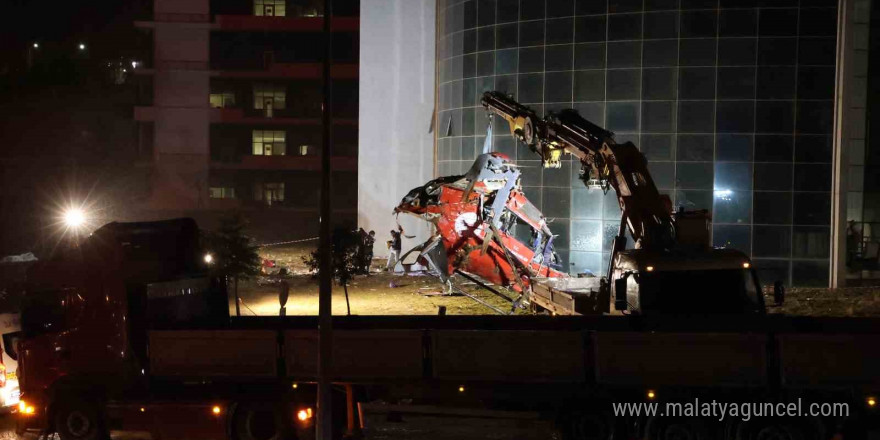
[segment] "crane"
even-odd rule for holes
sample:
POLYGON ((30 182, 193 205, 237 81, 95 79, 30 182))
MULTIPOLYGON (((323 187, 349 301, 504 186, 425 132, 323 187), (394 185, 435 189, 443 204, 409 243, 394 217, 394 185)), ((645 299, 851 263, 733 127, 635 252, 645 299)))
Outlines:
POLYGON ((737 250, 712 248, 710 244, 711 222, 708 211, 674 212, 669 197, 659 193, 647 168, 647 160, 632 142, 615 142, 613 133, 586 120, 572 109, 552 112, 541 118, 531 109, 500 92, 490 91, 483 94, 481 104, 492 114, 500 116, 508 123, 512 136, 538 154, 545 168, 560 168, 564 153, 579 159, 582 169, 581 177, 585 183, 596 182, 605 190, 614 189, 621 211, 621 219, 617 234, 613 241, 607 275, 601 287, 610 297, 610 283, 614 285, 616 310, 679 309, 693 309, 691 303, 700 301, 707 284, 728 283, 727 290, 713 306, 702 310, 724 311, 745 309, 764 310, 756 275, 747 256, 737 250), (634 241, 634 249, 627 250, 627 229, 634 241), (670 296, 670 291, 680 294, 670 296))

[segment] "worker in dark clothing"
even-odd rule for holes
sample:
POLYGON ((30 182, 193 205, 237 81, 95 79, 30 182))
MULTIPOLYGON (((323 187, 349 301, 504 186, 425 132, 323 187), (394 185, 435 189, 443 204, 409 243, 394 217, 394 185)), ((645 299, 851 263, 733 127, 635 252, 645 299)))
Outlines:
POLYGON ((400 253, 402 246, 402 241, 401 236, 402 232, 402 228, 398 227, 398 230, 392 230, 390 231, 392 239, 388 241, 389 247, 389 256, 386 265, 386 270, 393 271, 395 265, 400 257, 400 253))
POLYGON ((356 266, 356 273, 365 273, 364 268, 365 250, 366 252, 365 243, 365 238, 367 235, 366 231, 362 227, 354 231, 355 236, 357 241, 355 250, 354 259, 356 266))
POLYGON ((373 255, 374 255, 373 248, 375 241, 375 231, 371 230, 364 238, 363 247, 364 245, 363 260, 363 266, 365 275, 370 273, 370 267, 372 263, 373 255))

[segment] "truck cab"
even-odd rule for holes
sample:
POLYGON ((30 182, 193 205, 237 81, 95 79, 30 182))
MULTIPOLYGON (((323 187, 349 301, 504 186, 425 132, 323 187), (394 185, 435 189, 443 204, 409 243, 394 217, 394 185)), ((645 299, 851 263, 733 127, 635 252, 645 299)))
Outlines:
POLYGON ((748 257, 740 251, 729 249, 709 248, 700 252, 650 251, 635 249, 622 251, 616 254, 612 263, 612 276, 614 289, 614 307, 616 311, 640 314, 763 314, 765 309, 762 292, 756 273, 748 257))

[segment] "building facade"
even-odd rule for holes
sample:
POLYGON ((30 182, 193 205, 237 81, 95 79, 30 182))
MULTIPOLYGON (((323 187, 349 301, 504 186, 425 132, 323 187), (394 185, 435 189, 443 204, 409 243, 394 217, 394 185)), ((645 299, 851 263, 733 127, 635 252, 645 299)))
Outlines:
MULTIPOLYGON (((852 148, 849 139, 864 139, 864 106, 840 108, 839 100, 865 91, 857 85, 842 93, 837 79, 855 75, 853 70, 840 71, 839 58, 855 49, 838 50, 840 25, 867 45, 866 15, 838 13, 838 0, 438 0, 437 97, 438 101, 437 175, 463 174, 483 145, 489 121, 478 100, 485 90, 501 90, 542 114, 572 107, 587 119, 616 133, 617 142, 633 141, 646 156, 657 187, 679 207, 708 210, 713 214, 713 244, 736 248, 752 256, 764 282, 780 280, 790 285, 817 286, 833 285, 843 269, 837 262, 848 208, 839 190, 842 163, 837 151, 852 148), (848 138, 838 139, 841 117, 851 126, 848 138)), ((578 162, 566 161, 561 169, 542 169, 536 155, 514 141, 504 126, 494 129, 494 148, 512 157, 523 169, 522 183, 527 195, 548 217, 562 258, 572 273, 604 271, 620 214, 614 193, 585 187, 579 178, 578 162)), ((871 6, 869 2, 843 1, 850 10, 871 6)), ((865 68, 866 52, 859 62, 865 68)))
MULTIPOLYGON (((252 233, 261 241, 299 238, 317 232, 322 125, 323 0, 154 0, 152 17, 135 25, 152 34, 153 47, 150 54, 133 69, 143 78, 145 102, 133 111, 139 126, 139 150, 152 175, 149 201, 141 217, 193 216, 209 224, 219 214, 236 208, 244 212, 251 224, 252 233)), ((359 1, 337 1, 332 16, 332 152, 334 222, 353 224, 357 205, 359 1)))

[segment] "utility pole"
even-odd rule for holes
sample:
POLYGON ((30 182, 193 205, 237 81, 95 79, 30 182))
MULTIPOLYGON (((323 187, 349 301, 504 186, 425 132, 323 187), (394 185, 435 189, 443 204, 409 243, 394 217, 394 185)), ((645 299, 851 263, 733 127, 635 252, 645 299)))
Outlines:
POLYGON ((319 254, 320 258, 319 301, 319 342, 317 424, 317 440, 332 440, 332 407, 331 402, 332 392, 330 380, 332 348, 332 290, 331 229, 331 168, 330 164, 332 125, 332 86, 331 81, 332 37, 331 30, 332 0, 324 0, 323 27, 324 52, 323 65, 323 105, 322 119, 323 129, 321 157, 320 228, 319 254))

